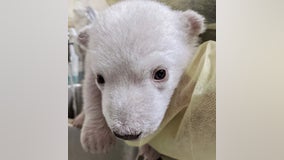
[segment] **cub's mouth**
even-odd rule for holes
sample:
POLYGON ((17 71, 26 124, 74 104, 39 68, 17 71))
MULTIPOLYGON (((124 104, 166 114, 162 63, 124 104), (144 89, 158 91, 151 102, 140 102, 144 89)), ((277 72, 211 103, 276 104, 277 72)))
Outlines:
POLYGON ((115 132, 113 132, 115 136, 121 139, 126 140, 135 140, 139 139, 139 138, 142 133, 141 131, 139 134, 124 134, 126 135, 119 134, 115 132))

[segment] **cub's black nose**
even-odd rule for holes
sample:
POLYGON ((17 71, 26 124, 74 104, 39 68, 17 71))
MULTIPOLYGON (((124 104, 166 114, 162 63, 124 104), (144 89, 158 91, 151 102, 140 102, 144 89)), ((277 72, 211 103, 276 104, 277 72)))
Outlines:
POLYGON ((138 139, 141 134, 142 133, 136 134, 126 135, 122 135, 115 132, 113 132, 116 137, 126 140, 133 140, 138 139))

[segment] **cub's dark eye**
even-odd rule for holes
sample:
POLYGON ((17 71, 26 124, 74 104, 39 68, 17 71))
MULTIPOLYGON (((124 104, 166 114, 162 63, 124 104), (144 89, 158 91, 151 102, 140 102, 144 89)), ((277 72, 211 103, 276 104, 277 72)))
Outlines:
POLYGON ((153 76, 153 78, 157 81, 161 81, 165 79, 167 75, 166 70, 164 69, 157 69, 159 70, 155 70, 153 76))
POLYGON ((97 82, 100 84, 104 84, 105 82, 104 78, 103 77, 103 76, 98 74, 97 77, 97 82))

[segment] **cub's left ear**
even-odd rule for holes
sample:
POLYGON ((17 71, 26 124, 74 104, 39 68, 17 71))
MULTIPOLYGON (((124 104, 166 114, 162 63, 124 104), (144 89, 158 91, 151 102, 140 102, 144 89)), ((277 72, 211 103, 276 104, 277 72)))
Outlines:
POLYGON ((204 22, 205 20, 205 18, 201 15, 196 12, 191 10, 186 10, 188 11, 182 12, 182 20, 185 25, 185 27, 187 31, 190 35, 191 36, 197 36, 202 33, 206 30, 204 22))

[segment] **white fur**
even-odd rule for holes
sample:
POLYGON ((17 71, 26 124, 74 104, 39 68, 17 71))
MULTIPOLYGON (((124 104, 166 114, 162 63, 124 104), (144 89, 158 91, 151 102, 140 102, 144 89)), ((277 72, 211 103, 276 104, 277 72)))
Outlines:
POLYGON ((168 7, 157 2, 137 0, 138 1, 124 1, 112 6, 103 12, 97 14, 97 21, 90 26, 85 28, 83 32, 88 34, 88 43, 84 44, 88 49, 88 53, 86 59, 86 75, 84 85, 84 107, 85 119, 82 130, 81 142, 86 150, 93 151, 105 151, 110 147, 113 142, 113 138, 112 131, 122 135, 141 134, 140 138, 144 137, 156 131, 162 121, 173 93, 183 72, 194 52, 198 34, 204 31, 203 22, 204 18, 193 11, 184 12, 174 11, 168 7), (153 71, 160 66, 167 69, 168 79, 162 82, 155 82, 153 79, 153 71), (97 74, 101 74, 105 80, 105 84, 101 85, 96 82, 96 78, 97 74))

